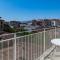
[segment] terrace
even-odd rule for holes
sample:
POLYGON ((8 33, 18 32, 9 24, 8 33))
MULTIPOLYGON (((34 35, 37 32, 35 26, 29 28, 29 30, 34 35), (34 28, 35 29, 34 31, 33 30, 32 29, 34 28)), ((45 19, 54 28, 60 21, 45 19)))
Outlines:
POLYGON ((52 40, 50 39, 59 38, 60 38, 60 28, 59 27, 55 27, 51 29, 42 29, 44 30, 36 33, 35 33, 23 36, 18 35, 21 33, 16 34, 18 33, 14 33, 1 35, 0 36, 2 39, 0 39, 0 60, 58 60, 60 57, 58 53, 60 53, 59 48, 60 50, 60 47, 58 47, 55 49, 55 47, 56 46, 52 45, 50 41, 52 40), (55 53, 54 52, 55 50, 57 51, 55 53), (54 55, 54 57, 53 55, 52 57, 53 53, 55 54, 54 55))

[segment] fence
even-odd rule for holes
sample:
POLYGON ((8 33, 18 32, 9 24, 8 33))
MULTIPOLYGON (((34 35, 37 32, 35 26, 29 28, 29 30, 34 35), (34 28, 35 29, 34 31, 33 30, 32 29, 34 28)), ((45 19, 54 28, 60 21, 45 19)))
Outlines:
POLYGON ((15 33, 3 35, 1 35, 2 39, 0 41, 0 60, 34 60, 40 56, 48 49, 53 45, 50 43, 50 41, 51 39, 60 37, 59 35, 60 33, 59 32, 60 28, 56 29, 57 28, 48 30, 44 29, 44 31, 40 32, 27 35, 23 36, 17 36, 17 34, 15 33), (10 34, 10 38, 9 36, 10 34))

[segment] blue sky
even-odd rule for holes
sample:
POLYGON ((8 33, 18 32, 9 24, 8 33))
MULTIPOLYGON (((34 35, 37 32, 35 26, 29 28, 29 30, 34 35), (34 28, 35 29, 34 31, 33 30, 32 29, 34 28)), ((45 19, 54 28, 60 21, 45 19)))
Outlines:
POLYGON ((4 18, 4 19, 11 20, 16 20, 25 21, 34 19, 47 18, 60 18, 60 0, 0 0, 0 16, 4 18))

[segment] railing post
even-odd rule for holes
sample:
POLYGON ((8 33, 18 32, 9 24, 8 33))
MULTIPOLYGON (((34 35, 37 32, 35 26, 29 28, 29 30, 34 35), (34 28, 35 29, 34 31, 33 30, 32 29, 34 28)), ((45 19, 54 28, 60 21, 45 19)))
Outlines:
POLYGON ((3 60, 3 41, 2 43, 2 60, 3 60))
POLYGON ((44 53, 45 51, 45 27, 44 30, 44 38, 43 36, 44 40, 44 53))
POLYGON ((56 37, 56 26, 55 28, 55 39, 56 37))
POLYGON ((14 41, 13 42, 14 44, 13 53, 14 51, 13 56, 13 60, 16 60, 16 33, 14 33, 14 41))

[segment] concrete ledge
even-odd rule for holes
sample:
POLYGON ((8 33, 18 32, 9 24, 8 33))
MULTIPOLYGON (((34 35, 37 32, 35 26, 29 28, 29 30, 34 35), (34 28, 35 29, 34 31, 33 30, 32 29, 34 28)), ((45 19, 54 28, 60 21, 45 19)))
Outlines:
POLYGON ((52 46, 52 47, 46 50, 41 56, 36 59, 37 60, 44 60, 44 58, 50 54, 55 48, 55 46, 52 46))

